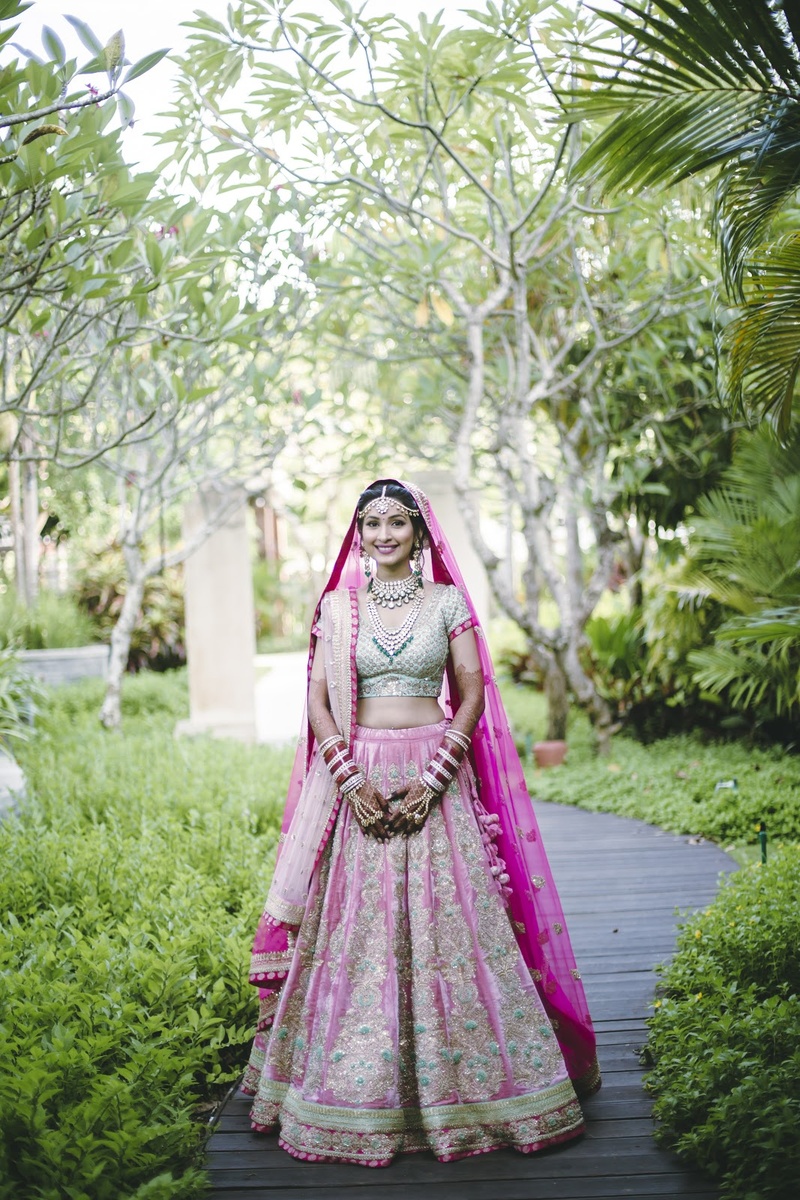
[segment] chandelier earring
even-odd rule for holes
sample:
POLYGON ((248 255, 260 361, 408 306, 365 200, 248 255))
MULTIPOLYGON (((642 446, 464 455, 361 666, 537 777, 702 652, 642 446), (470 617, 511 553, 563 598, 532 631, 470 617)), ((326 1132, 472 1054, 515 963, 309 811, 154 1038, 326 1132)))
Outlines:
POLYGON ((366 549, 362 546, 360 554, 362 560, 362 564, 365 575, 368 582, 371 580, 372 574, 372 561, 366 549))
POLYGON ((423 549, 423 542, 420 540, 414 543, 413 555, 410 563, 411 571, 416 577, 421 578, 424 564, 423 549))

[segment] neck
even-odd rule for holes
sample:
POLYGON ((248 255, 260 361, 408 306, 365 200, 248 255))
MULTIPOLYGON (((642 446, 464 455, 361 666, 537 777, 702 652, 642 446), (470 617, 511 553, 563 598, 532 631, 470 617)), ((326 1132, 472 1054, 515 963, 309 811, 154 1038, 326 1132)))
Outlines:
POLYGON ((375 574, 376 579, 388 582, 394 582, 408 578, 411 574, 408 562, 404 562, 393 566, 378 564, 375 574))

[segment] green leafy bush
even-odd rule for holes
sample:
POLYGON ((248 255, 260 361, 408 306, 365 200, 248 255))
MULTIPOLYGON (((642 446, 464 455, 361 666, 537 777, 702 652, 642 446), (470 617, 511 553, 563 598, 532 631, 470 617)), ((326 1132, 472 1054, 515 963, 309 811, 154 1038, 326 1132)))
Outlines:
POLYGON ((13 649, 0 649, 0 748, 10 751, 13 744, 30 739, 32 732, 32 722, 38 706, 44 695, 43 689, 21 666, 13 649))
POLYGON ((56 649, 86 645, 98 640, 98 629, 94 622, 71 595, 45 591, 41 592, 35 604, 29 608, 20 603, 13 592, 8 591, 0 595, 0 647, 15 645, 25 649, 56 649))
POLYGON ((122 698, 127 718, 125 732, 110 735, 97 726, 93 682, 58 690, 42 716, 35 740, 22 750, 29 797, 19 817, 0 826, 0 1174, 1 1200, 41 1197, 53 1200, 175 1200, 201 1195, 203 1127, 196 1116, 242 1068, 255 1014, 253 991, 246 979, 250 943, 269 877, 290 761, 289 752, 204 739, 176 741, 172 735, 174 711, 186 705, 179 679, 127 679, 122 698))
MULTIPOLYGON (((677 833, 700 835, 726 843, 755 841, 757 823, 765 819, 771 839, 800 840, 800 756, 788 753, 781 746, 753 747, 742 741, 710 741, 699 733, 674 735, 646 745, 624 734, 613 738, 608 758, 596 756, 590 726, 584 715, 573 712, 570 719, 567 763, 555 769, 536 770, 528 763, 528 779, 533 797, 645 820, 677 833), (716 790, 717 783, 735 781, 738 787, 716 790)), ((545 699, 534 690, 505 683, 501 688, 519 748, 543 736, 546 725, 545 699)))
POLYGON ((800 1032, 800 934, 800 848, 779 850, 767 866, 754 866, 733 877, 710 908, 683 926, 676 956, 663 973, 663 994, 650 1021, 649 1052, 655 1065, 647 1083, 656 1096, 655 1112, 660 1124, 659 1137, 721 1181, 723 1197, 733 1200, 784 1200, 795 1193, 800 1168, 800 1032))
MULTIPOLYGON (((184 665, 186 660, 185 641, 185 625, 182 570, 176 567, 146 581, 142 604, 132 636, 128 662, 128 671, 139 671, 146 667, 160 671, 184 665)), ((104 640, 109 640, 122 606, 126 586, 122 554, 117 550, 111 550, 87 560, 80 572, 77 585, 77 599, 96 624, 104 640)))

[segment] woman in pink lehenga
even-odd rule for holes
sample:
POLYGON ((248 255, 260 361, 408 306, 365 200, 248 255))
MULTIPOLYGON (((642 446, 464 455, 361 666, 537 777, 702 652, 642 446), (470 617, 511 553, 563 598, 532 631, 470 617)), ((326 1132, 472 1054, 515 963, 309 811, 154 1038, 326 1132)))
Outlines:
POLYGON ((584 1130, 578 1098, 599 1087, 594 1034, 564 920, 481 631, 445 538, 421 491, 393 480, 378 480, 363 492, 313 624, 309 664, 308 729, 300 743, 289 791, 276 869, 254 945, 251 979, 260 989, 261 1017, 243 1089, 254 1095, 251 1118, 258 1132, 280 1127, 281 1146, 298 1158, 386 1165, 399 1152, 431 1149, 442 1162, 508 1145, 525 1154, 573 1138, 584 1130), (430 551, 429 579, 423 575, 423 556, 430 551))

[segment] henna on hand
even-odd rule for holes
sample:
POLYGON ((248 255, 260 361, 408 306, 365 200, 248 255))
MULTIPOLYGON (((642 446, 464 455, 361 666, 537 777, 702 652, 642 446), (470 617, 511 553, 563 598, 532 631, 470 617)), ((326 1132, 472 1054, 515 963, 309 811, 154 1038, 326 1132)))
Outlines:
POLYGON ((440 798, 419 778, 414 780, 410 786, 397 792, 395 796, 404 798, 402 804, 397 807, 390 817, 388 824, 390 835, 402 835, 407 836, 421 830, 428 818, 432 807, 440 798))
POLYGON ((364 834, 375 838, 379 841, 386 841, 390 835, 388 821, 388 802, 377 788, 366 779, 360 786, 347 794, 347 799, 355 819, 364 834))

